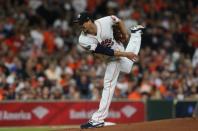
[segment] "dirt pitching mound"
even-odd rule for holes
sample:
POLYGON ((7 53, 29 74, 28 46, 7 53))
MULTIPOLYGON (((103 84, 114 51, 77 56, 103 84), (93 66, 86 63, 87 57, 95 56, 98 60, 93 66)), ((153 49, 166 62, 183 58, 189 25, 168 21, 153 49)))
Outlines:
POLYGON ((66 129, 63 131, 198 131, 198 118, 185 118, 183 119, 172 119, 162 120, 146 122, 137 123, 127 124, 123 124, 111 126, 101 127, 103 128, 85 129, 66 129))

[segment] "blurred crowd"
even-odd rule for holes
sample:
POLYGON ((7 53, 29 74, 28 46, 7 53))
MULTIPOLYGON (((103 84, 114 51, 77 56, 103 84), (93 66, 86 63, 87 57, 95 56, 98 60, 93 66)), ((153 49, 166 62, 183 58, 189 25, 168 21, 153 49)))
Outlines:
POLYGON ((105 61, 97 58, 92 54, 87 54, 78 44, 78 37, 81 30, 72 21, 77 14, 85 10, 89 11, 96 18, 114 14, 123 20, 127 28, 133 25, 140 24, 145 25, 146 29, 142 37, 142 47, 140 52, 138 61, 134 64, 131 74, 120 74, 118 82, 115 90, 114 99, 146 100, 149 99, 163 99, 170 100, 175 99, 179 100, 190 99, 198 99, 198 1, 194 0, 94 0, 2 0, 0 3, 0 100, 55 100, 59 99, 76 100, 84 99, 93 100, 99 100, 103 87, 103 81, 106 65, 105 61))

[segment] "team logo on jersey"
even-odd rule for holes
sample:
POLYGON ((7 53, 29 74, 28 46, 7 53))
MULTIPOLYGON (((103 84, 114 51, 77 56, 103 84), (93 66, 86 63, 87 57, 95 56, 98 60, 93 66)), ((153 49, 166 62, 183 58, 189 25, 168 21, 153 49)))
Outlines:
POLYGON ((112 38, 108 39, 107 39, 101 42, 100 44, 105 47, 111 47, 114 43, 112 40, 112 38))

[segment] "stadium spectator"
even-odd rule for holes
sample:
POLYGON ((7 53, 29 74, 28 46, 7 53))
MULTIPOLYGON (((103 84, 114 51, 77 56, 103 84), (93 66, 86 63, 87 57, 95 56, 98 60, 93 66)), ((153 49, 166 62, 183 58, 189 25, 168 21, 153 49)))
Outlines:
POLYGON ((76 27, 72 23, 73 17, 80 12, 86 9, 92 13, 97 17, 112 14, 122 18, 127 27, 139 23, 146 26, 146 30, 143 36, 142 47, 138 62, 134 65, 132 73, 128 75, 121 75, 116 88, 114 100, 122 98, 134 100, 159 99, 176 99, 180 100, 187 99, 198 99, 198 59, 197 55, 198 39, 198 2, 194 0, 172 2, 168 0, 135 0, 131 1, 125 0, 69 0, 65 1, 49 0, 18 0, 7 0, 5 1, 0 1, 0 101, 5 100, 35 100, 72 99, 76 100, 83 99, 89 99, 96 100, 100 99, 103 80, 101 76, 103 76, 105 67, 105 62, 100 59, 95 59, 96 56, 84 54, 78 45, 77 41, 78 32, 76 27))

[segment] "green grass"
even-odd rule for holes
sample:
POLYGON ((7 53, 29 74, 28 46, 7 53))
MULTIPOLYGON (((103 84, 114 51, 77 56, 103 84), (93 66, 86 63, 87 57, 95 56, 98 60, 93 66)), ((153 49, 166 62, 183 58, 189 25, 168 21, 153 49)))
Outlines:
POLYGON ((69 128, 80 128, 77 126, 43 126, 39 127, 6 127, 0 128, 0 131, 53 131, 69 128))
MULTIPOLYGON (((53 129, 49 127, 37 127, 39 128, 35 127, 27 127, 21 128, 23 127, 19 128, 0 128, 0 131, 52 131, 53 129)), ((58 128, 57 127, 57 129, 58 129, 58 128)))

